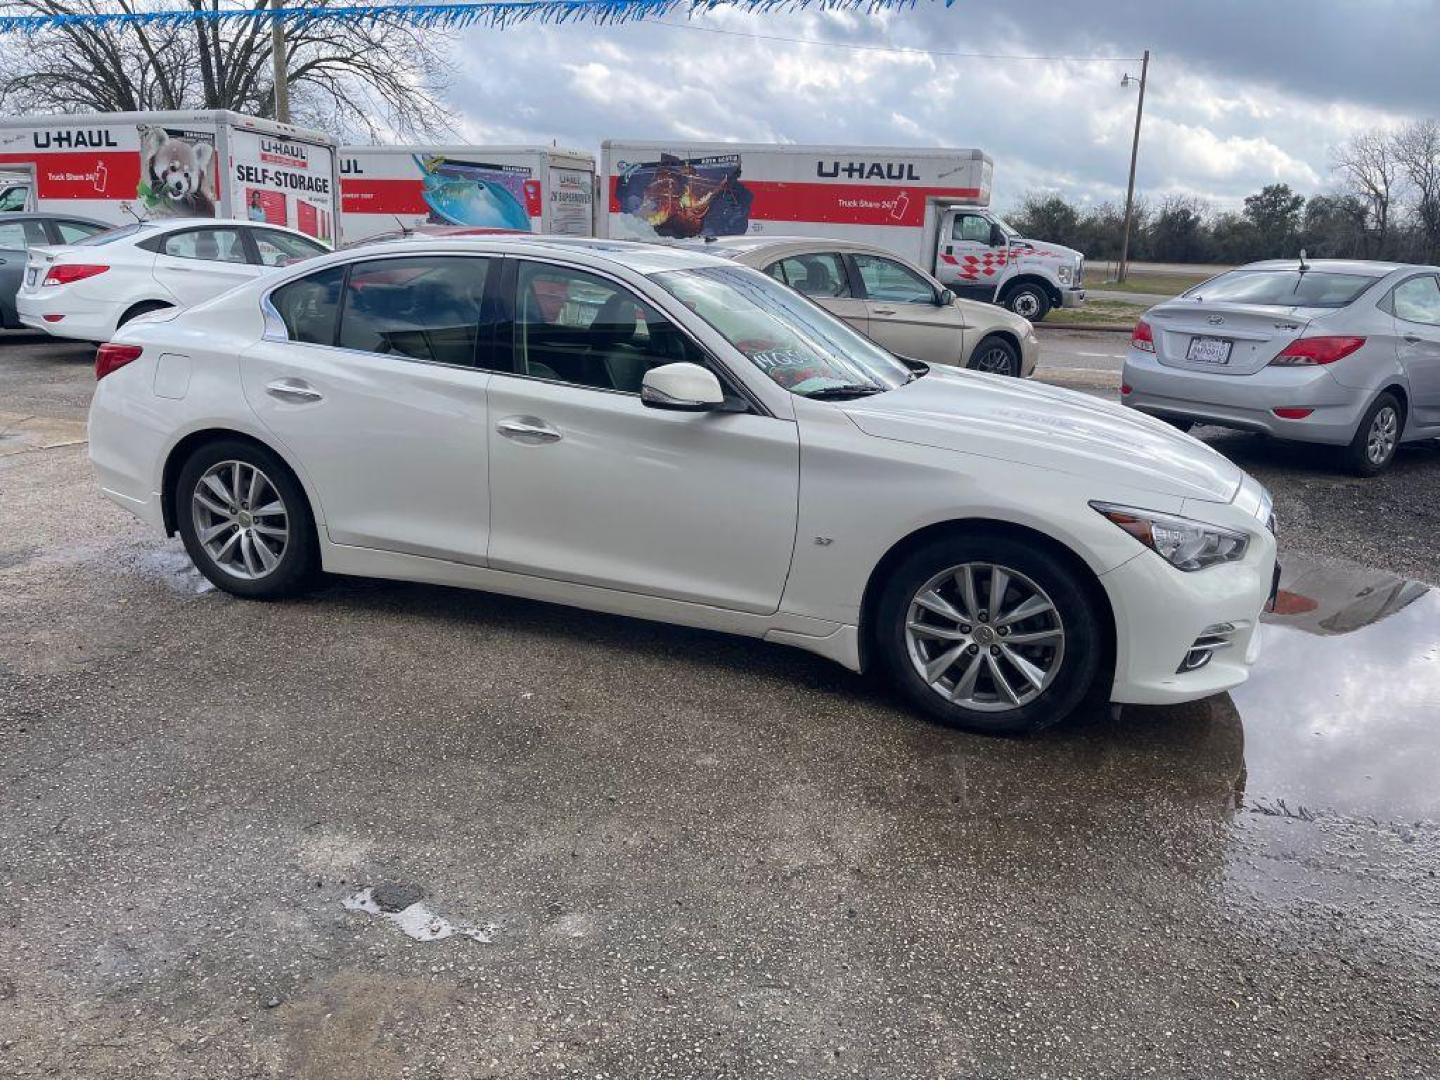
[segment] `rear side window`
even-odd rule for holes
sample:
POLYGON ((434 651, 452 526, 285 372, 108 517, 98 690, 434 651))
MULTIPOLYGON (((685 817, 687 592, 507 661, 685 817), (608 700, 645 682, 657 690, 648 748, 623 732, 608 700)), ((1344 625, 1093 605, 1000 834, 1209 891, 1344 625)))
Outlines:
POLYGON ((1260 305, 1341 308, 1353 302, 1376 281, 1375 277, 1310 270, 1242 270, 1228 272, 1187 292, 1185 296, 1198 300, 1260 305))
POLYGON ((345 291, 337 344, 348 349, 457 365, 473 366, 490 259, 458 256, 420 256, 353 263, 345 291))
POLYGON ((1393 312, 1396 317, 1406 321, 1428 325, 1440 325, 1440 282, 1433 276, 1412 278, 1396 287, 1392 297, 1393 312))
POLYGON ((162 246, 162 253, 167 256, 205 261, 213 261, 245 264, 248 260, 240 233, 235 229, 197 229, 165 236, 162 246))
POLYGON ((844 298, 852 295, 847 275, 839 255, 831 253, 795 255, 781 260, 767 268, 767 273, 807 296, 826 298, 844 298))
POLYGON ((0 222, 0 249, 20 251, 26 250, 33 245, 42 245, 48 243, 41 224, 37 221, 29 221, 0 222))
POLYGON ((345 269, 344 265, 330 268, 286 284, 270 294, 270 303, 283 321, 289 338, 293 341, 327 345, 334 345, 337 319, 345 269))
POLYGON ((57 220, 53 223, 63 243, 72 244, 101 232, 105 230, 105 226, 73 221, 57 220))
POLYGON ((261 264, 267 266, 283 266, 324 253, 328 250, 317 243, 279 231, 260 229, 252 229, 252 236, 257 246, 261 264))

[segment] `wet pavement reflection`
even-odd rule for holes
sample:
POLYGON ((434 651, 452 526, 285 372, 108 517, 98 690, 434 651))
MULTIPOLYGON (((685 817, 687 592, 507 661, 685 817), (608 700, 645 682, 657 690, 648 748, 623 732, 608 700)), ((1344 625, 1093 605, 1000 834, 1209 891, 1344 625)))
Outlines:
POLYGON ((1205 714, 1201 727, 1217 737, 1226 732, 1243 747, 1243 764, 1236 783, 1236 804, 1264 813, 1303 818, 1336 815, 1387 821, 1440 820, 1440 590, 1393 575, 1341 562, 1323 562, 1291 556, 1286 559, 1275 611, 1264 618, 1262 655, 1248 682, 1230 693, 1177 709, 1125 708, 1122 722, 1151 720, 1164 726, 1195 724, 1205 714))

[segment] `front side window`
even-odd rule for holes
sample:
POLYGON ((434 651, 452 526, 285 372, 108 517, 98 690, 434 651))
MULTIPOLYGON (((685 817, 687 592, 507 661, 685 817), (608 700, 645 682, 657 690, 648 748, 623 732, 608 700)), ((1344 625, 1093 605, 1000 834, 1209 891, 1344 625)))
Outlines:
POLYGON ((983 216, 972 214, 960 214, 954 219, 952 230, 952 240, 976 242, 988 246, 991 242, 992 230, 991 221, 983 216))
POLYGON ((288 338, 293 341, 325 345, 334 345, 345 268, 342 264, 291 282, 274 290, 270 295, 269 302, 284 323, 288 338))
POLYGON ((60 220, 52 222, 60 236, 62 243, 71 244, 96 234, 105 230, 106 226, 73 221, 60 220))
POLYGON ((855 262, 869 299, 883 301, 934 304, 937 290, 929 281, 907 267, 890 259, 861 254, 856 254, 855 262))
POLYGON ((492 260, 472 257, 428 255, 353 263, 345 289, 337 343, 347 349, 457 365, 474 366, 486 281, 492 260))
POLYGON ((794 256, 780 260, 767 268, 767 273, 807 296, 819 298, 844 298, 852 295, 847 274, 841 257, 834 253, 817 253, 794 256))
POLYGON ((31 221, 17 221, 0 223, 0 249, 19 251, 27 250, 31 245, 42 245, 48 243, 39 221, 31 221))
POLYGON ((1186 292, 1184 297, 1201 302, 1224 302, 1268 306, 1338 308, 1347 306, 1375 283, 1375 278, 1361 275, 1326 272, 1313 270, 1249 270, 1242 269, 1225 273, 1186 292))
POLYGON ((654 367, 677 362, 705 363, 703 355, 684 333, 646 302, 621 285, 582 271, 524 260, 518 266, 513 337, 514 367, 517 374, 605 390, 639 394, 645 373, 654 367))
POLYGON ((263 229, 252 229, 251 233, 257 247, 261 264, 272 267, 288 265, 316 255, 325 253, 327 249, 317 243, 281 232, 263 229))
POLYGON ((170 235, 164 238, 162 253, 170 257, 229 263, 248 263, 240 232, 234 229, 196 229, 170 235))
POLYGON ((911 380, 911 371, 898 359, 827 312, 766 275, 746 267, 727 266, 663 272, 652 278, 711 326, 776 384, 802 396, 844 396, 890 390, 911 380))
POLYGON ((1393 310, 1396 317, 1406 321, 1428 325, 1440 325, 1440 283, 1433 275, 1411 279, 1396 287, 1393 294, 1393 310))

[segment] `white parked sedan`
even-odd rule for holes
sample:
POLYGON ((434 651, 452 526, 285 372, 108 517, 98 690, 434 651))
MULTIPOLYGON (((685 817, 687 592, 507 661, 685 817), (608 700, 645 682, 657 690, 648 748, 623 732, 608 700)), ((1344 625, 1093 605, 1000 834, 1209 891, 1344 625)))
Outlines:
POLYGON ((752 636, 807 649, 854 669, 882 665, 912 702, 950 723, 991 731, 1029 731, 1061 719, 1092 691, 1120 702, 1164 703, 1202 697, 1242 682, 1258 648, 1256 622, 1272 586, 1276 550, 1264 488, 1222 457, 1162 422, 1092 398, 999 376, 901 361, 760 271, 695 252, 626 243, 519 236, 389 243, 324 257, 178 314, 135 322, 99 351, 89 450, 104 492, 164 534, 179 533, 202 573, 236 595, 269 599, 298 590, 318 570, 464 586, 752 636))
POLYGON ((294 230, 237 220, 200 218, 142 222, 109 230, 69 244, 31 248, 16 305, 21 323, 59 337, 100 342, 108 340, 118 328, 139 315, 168 308, 189 306, 256 278, 269 271, 329 251, 322 243, 294 230))

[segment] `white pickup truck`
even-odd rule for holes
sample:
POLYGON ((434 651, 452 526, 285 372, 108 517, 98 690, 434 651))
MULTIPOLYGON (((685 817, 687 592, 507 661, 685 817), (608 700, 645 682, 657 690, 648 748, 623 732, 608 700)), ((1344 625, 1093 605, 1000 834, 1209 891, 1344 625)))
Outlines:
POLYGON ((1083 302, 1083 254, 1068 247, 1018 235, 989 210, 993 161, 980 150, 605 140, 602 144, 603 190, 597 224, 602 237, 650 241, 731 235, 814 236, 861 241, 891 250, 925 267, 959 296, 998 303, 1034 322, 1044 318, 1053 307, 1075 307, 1083 302))

